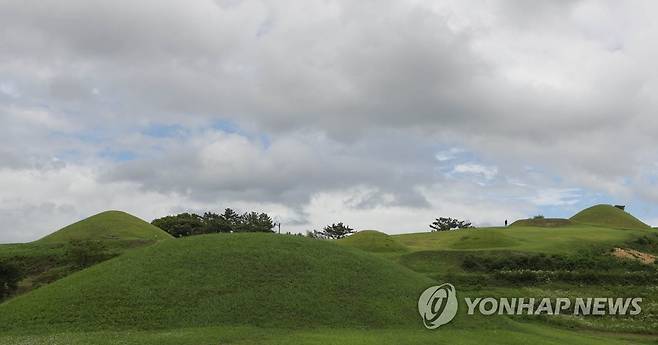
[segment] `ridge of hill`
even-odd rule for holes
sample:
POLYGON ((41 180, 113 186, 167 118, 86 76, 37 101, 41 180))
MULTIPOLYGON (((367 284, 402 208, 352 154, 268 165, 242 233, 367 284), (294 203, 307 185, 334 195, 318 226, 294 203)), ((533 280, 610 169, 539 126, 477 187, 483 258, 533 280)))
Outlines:
POLYGON ((157 241, 171 238, 173 237, 161 229, 139 218, 125 212, 112 210, 103 212, 92 216, 67 226, 53 233, 42 238, 35 242, 42 243, 48 243, 67 242, 73 240, 140 240, 157 241))
POLYGON ((151 246, 135 250, 8 301, 0 306, 0 330, 43 330, 54 331, 120 329, 149 329, 195 327, 229 324, 245 324, 267 327, 302 328, 313 327, 395 327, 417 326, 417 296, 434 281, 385 259, 351 248, 327 241, 284 235, 243 233, 239 234, 212 234, 159 242, 151 246))
POLYGON ((629 213, 622 210, 611 205, 600 204, 585 209, 579 212, 570 218, 572 222, 591 225, 614 228, 631 229, 650 229, 650 226, 641 221, 629 213))
POLYGON ((398 242, 392 237, 387 234, 373 230, 362 230, 348 237, 341 239, 337 243, 370 252, 377 252, 381 253, 386 252, 404 252, 408 250, 405 246, 398 242))

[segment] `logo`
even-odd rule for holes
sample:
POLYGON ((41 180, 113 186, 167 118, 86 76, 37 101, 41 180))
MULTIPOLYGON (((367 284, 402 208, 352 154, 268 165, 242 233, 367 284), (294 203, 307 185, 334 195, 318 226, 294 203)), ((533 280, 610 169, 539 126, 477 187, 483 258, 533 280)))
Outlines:
MULTIPOLYGON (((479 297, 473 298, 465 296, 464 301, 468 309, 465 315, 474 315, 478 310, 480 315, 488 316, 493 315, 549 315, 553 316, 569 314, 577 316, 602 315, 639 315, 642 311, 641 304, 644 298, 638 297, 614 298, 598 297, 594 298, 590 297, 567 298, 563 297, 550 298, 520 297, 479 297)), ((420 296, 418 302, 418 309, 426 329, 435 329, 452 321, 458 310, 458 302, 455 287, 451 284, 445 283, 438 286, 433 286, 425 290, 420 296)))
POLYGON ((420 295, 418 302, 418 310, 423 320, 425 327, 429 329, 435 329, 450 322, 455 316, 458 308, 458 304, 455 287, 448 283, 428 288, 420 295))

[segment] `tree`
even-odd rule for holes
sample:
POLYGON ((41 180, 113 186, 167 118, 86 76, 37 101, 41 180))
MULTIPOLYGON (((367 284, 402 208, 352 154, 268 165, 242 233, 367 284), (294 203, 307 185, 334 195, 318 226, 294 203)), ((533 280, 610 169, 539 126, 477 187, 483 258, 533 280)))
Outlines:
POLYGON ((204 224, 201 217, 196 214, 184 213, 176 215, 163 217, 152 221, 152 224, 160 228, 175 237, 183 237, 203 233, 204 224))
POLYGON ((241 218, 241 223, 238 231, 245 232, 273 232, 274 224, 271 218, 267 214, 263 213, 250 212, 242 215, 241 218))
POLYGON ((235 228, 240 222, 240 215, 230 208, 226 208, 223 213, 222 216, 223 219, 228 222, 228 224, 235 228))
POLYGON ((224 233, 233 232, 234 226, 221 215, 214 213, 210 212, 206 212, 202 217, 203 233, 224 233))
POLYGON ((469 221, 462 221, 448 217, 440 217, 435 220, 431 225, 430 223, 430 228, 434 230, 431 231, 448 231, 454 229, 459 229, 473 227, 469 221))
POLYGON ((9 296, 16 290, 21 277, 20 271, 17 267, 10 263, 0 262, 0 301, 9 296))
POLYGON ((183 213, 171 216, 167 216, 153 220, 151 223, 167 232, 175 237, 182 237, 200 234, 215 233, 246 232, 273 232, 274 224, 271 217, 265 213, 247 212, 241 215, 229 208, 225 208, 223 215, 211 212, 205 212, 202 216, 192 213, 183 213))
POLYGON ((312 233, 307 233, 307 236, 314 238, 333 239, 340 239, 348 236, 356 232, 351 228, 349 226, 345 225, 341 222, 338 223, 329 225, 323 228, 323 230, 321 231, 314 230, 312 233))

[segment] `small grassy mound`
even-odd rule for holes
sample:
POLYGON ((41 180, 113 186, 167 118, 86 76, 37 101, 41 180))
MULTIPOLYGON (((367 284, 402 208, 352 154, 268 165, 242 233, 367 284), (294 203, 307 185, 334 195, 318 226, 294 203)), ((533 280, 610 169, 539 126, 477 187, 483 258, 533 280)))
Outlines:
POLYGON ((433 283, 430 279, 383 258, 327 241, 282 235, 245 233, 205 235, 160 242, 148 247, 136 250, 72 275, 0 305, 0 332, 101 330, 152 329, 210 326, 228 324, 267 327, 302 328, 325 326, 330 327, 418 327, 417 299, 420 292, 433 283))
POLYGON ((365 231, 360 231, 353 235, 338 241, 339 244, 354 247, 365 251, 374 252, 404 252, 408 250, 405 246, 399 243, 389 235, 378 231, 370 230, 363 230, 365 231))
POLYGON ((631 229, 651 229, 648 225, 626 212, 611 205, 600 204, 583 210, 570 218, 570 220, 577 223, 614 228, 631 229))
POLYGON ((138 240, 157 241, 172 238, 169 234, 157 227, 125 212, 117 211, 106 211, 90 217, 65 227, 37 241, 40 243, 48 243, 67 242, 73 240, 138 240))
POLYGON ((530 218, 528 219, 520 219, 509 225, 512 226, 524 226, 545 227, 559 227, 573 225, 573 223, 569 219, 557 218, 530 218))

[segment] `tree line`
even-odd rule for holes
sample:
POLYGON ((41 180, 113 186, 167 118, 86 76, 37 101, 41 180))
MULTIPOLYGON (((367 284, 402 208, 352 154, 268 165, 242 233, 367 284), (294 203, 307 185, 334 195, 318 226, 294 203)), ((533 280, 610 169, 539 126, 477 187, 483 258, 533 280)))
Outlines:
POLYGON ((267 213, 247 212, 240 214, 230 208, 226 208, 222 214, 210 212, 206 212, 202 215, 191 213, 183 213, 175 215, 162 217, 152 221, 151 224, 160 228, 175 237, 184 237, 194 235, 213 233, 257 232, 274 232, 275 223, 267 213))
MULTIPOLYGON (((183 237, 202 234, 217 233, 262 232, 273 232, 276 225, 267 213, 247 212, 240 214, 230 208, 226 208, 223 213, 206 212, 202 215, 187 212, 155 219, 150 223, 160 228, 175 237, 183 237)), ((307 231, 305 236, 320 239, 340 239, 355 233, 354 229, 341 222, 325 226, 320 230, 307 231)), ((471 222, 448 217, 439 217, 429 225, 432 231, 447 231, 456 229, 473 228, 471 222)))

